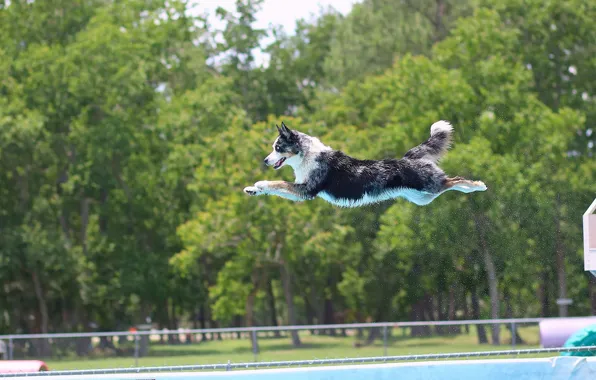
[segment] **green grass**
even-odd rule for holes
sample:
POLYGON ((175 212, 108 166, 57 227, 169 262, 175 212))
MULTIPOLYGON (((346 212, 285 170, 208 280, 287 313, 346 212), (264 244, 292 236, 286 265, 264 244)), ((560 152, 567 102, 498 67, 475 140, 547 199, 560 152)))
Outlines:
MULTIPOLYGON (((282 338, 260 337, 259 342, 260 353, 257 358, 258 361, 301 360, 334 358, 382 356, 384 351, 382 339, 369 346, 359 347, 353 346, 358 340, 355 336, 343 337, 315 336, 307 332, 300 332, 302 347, 294 349, 288 336, 282 338)), ((225 363, 229 360, 236 363, 254 361, 250 341, 247 337, 246 339, 225 339, 221 341, 208 341, 191 344, 167 345, 152 342, 148 356, 137 359, 139 366, 183 365, 225 363)), ((505 329, 501 330, 502 346, 478 345, 475 329, 471 328, 470 333, 451 336, 436 336, 421 338, 412 338, 402 335, 402 330, 395 330, 389 340, 387 355, 399 355, 481 351, 510 349, 510 334, 505 329)), ((46 362, 51 370, 93 369, 136 366, 134 357, 109 357, 103 358, 54 360, 49 358, 46 362)), ((517 345, 516 349, 533 348, 538 347, 538 326, 520 328, 520 334, 527 345, 517 345)), ((555 356, 555 353, 541 356, 555 356)))

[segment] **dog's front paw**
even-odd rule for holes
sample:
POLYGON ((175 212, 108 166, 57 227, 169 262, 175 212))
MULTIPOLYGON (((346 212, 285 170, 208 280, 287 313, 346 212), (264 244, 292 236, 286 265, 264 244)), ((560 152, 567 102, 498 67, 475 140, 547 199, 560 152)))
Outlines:
POLYGON ((254 186, 247 186, 249 187, 245 187, 243 191, 247 194, 251 196, 255 196, 260 195, 264 192, 262 190, 254 186))
POLYGON ((259 189, 263 190, 267 189, 269 185, 268 182, 270 181, 259 181, 255 183, 254 186, 255 187, 259 189))
POLYGON ((481 191, 485 191, 487 190, 487 186, 481 181, 475 181, 474 183, 478 190, 481 191))
POLYGON ((245 193, 252 196, 261 195, 266 194, 268 187, 268 182, 270 181, 258 181, 252 186, 246 187, 244 190, 245 193))

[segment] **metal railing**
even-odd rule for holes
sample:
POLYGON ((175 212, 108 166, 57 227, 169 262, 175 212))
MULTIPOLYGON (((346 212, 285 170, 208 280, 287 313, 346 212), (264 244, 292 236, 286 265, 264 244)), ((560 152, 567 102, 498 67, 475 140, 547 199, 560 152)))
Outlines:
MULTIPOLYGON (((285 326, 265 326, 243 327, 217 328, 195 329, 178 329, 174 330, 162 329, 160 330, 156 329, 144 331, 93 332, 61 333, 35 334, 10 334, 0 335, 0 339, 68 338, 112 336, 120 336, 166 334, 174 334, 189 333, 193 334, 210 333, 224 333, 247 332, 301 331, 312 330, 337 329, 353 329, 383 327, 409 327, 432 326, 485 325, 497 324, 501 325, 512 324, 519 324, 538 323, 544 320, 555 319, 560 319, 555 317, 549 318, 523 318, 501 319, 465 320, 433 321, 401 322, 382 322, 338 324, 295 325, 285 326)), ((569 317, 566 319, 581 318, 587 318, 585 317, 569 317)))
POLYGON ((584 353, 596 354, 596 346, 584 346, 582 347, 566 347, 491 351, 411 355, 373 357, 328 359, 282 361, 276 361, 257 363, 233 363, 229 360, 227 363, 194 365, 166 366, 102 369, 34 372, 30 373, 16 373, 0 374, 0 378, 9 377, 35 377, 48 376, 52 377, 67 376, 96 375, 152 373, 196 371, 231 371, 237 369, 266 369, 286 367, 295 367, 329 365, 369 364, 378 363, 388 363, 406 361, 464 359, 511 356, 518 356, 538 354, 565 353, 571 354, 584 353))
POLYGON ((0 335, 0 340, 7 340, 7 359, 13 359, 15 341, 23 340, 44 339, 52 340, 74 338, 126 337, 132 338, 134 345, 134 351, 135 365, 138 365, 138 359, 140 355, 141 338, 151 336, 199 334, 244 333, 250 333, 250 337, 253 341, 253 353, 256 362, 258 351, 254 350, 257 346, 258 333, 275 332, 330 330, 354 330, 375 328, 382 329, 379 336, 383 341, 383 356, 387 356, 388 340, 389 329, 396 328, 435 327, 443 326, 504 325, 511 331, 511 345, 514 350, 516 346, 516 335, 518 325, 537 324, 544 320, 558 318, 515 318, 510 319, 462 320, 438 321, 358 323, 340 324, 297 325, 291 326, 261 326, 249 327, 221 328, 162 330, 132 331, 104 332, 60 333, 42 334, 16 334, 0 335))

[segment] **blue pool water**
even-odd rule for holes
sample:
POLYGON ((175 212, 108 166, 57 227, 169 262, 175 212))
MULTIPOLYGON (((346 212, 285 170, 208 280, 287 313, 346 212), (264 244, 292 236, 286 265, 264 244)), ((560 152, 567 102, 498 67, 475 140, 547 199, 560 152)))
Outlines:
MULTIPOLYGON (((80 375, 60 376, 61 379, 74 380, 111 380, 115 379, 128 380, 275 380, 428 380, 509 380, 571 380, 596 379, 596 358, 588 357, 559 357, 532 359, 508 359, 441 361, 388 364, 358 365, 278 369, 249 370, 222 372, 195 372, 149 373, 99 375, 80 375)), ((59 379, 54 376, 44 376, 38 378, 51 379, 59 379)))

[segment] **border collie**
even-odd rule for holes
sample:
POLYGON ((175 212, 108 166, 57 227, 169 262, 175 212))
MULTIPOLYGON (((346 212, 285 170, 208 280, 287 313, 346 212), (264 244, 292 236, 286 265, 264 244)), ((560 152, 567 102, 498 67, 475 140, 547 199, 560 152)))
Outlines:
POLYGON ((318 197, 334 205, 342 207, 357 207, 380 202, 400 197, 420 206, 429 204, 445 191, 454 190, 466 193, 487 190, 484 182, 468 180, 461 177, 449 177, 438 167, 437 162, 448 150, 451 140, 453 129, 448 121, 438 121, 430 127, 430 139, 408 151, 402 159, 364 160, 356 159, 323 144, 318 138, 290 129, 282 122, 281 128, 277 126, 279 135, 273 144, 273 151, 264 160, 265 164, 277 170, 287 165, 293 168, 296 182, 274 181, 260 181, 244 189, 245 193, 252 196, 263 195, 274 195, 294 201, 311 200, 318 197))

